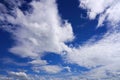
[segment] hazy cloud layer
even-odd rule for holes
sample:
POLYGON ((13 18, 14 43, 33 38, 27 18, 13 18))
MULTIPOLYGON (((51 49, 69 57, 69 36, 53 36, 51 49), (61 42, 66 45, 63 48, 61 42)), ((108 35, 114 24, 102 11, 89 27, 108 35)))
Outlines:
MULTIPOLYGON (((100 79, 105 80, 119 80, 120 76, 119 74, 109 74, 109 72, 107 72, 107 75, 111 75, 112 76, 108 78, 107 76, 106 78, 106 74, 102 73, 104 74, 101 74, 105 76, 103 78, 99 77, 102 75, 98 75, 99 73, 99 72, 93 75, 92 75, 89 73, 80 75, 78 74, 74 74, 70 73, 66 74, 62 75, 64 74, 54 75, 46 75, 42 76, 40 75, 36 75, 28 74, 24 72, 10 72, 8 76, 2 75, 0 75, 0 79, 3 80, 17 80, 15 79, 19 80, 23 79, 21 80, 49 80, 47 79, 52 80, 102 80, 100 79)), ((103 72, 101 71, 100 71, 101 73, 103 72)))

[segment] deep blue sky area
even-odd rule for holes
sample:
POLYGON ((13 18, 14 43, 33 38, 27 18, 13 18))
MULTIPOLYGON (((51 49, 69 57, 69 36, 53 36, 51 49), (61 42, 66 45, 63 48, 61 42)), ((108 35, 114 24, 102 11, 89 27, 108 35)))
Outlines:
MULTIPOLYGON (((87 41, 92 37, 96 36, 96 40, 98 40, 103 37, 101 36, 107 31, 106 27, 104 27, 96 28, 97 22, 98 22, 97 19, 93 20, 88 19, 86 10, 81 8, 79 8, 79 1, 77 0, 57 0, 59 15, 60 15, 62 19, 67 20, 71 23, 75 37, 75 39, 71 42, 65 43, 68 45, 72 44, 74 46, 78 47, 78 45, 82 45, 83 44, 87 41)), ((6 62, 4 62, 4 59, 8 59, 9 62, 9 58, 18 63, 24 64, 24 63, 32 60, 33 59, 19 57, 19 56, 9 52, 9 48, 10 48, 15 44, 13 38, 12 40, 12 35, 5 31, 1 29, 0 30, 0 74, 6 73, 5 72, 6 68, 8 71, 11 70, 16 71, 16 68, 27 69, 28 71, 31 70, 29 66, 31 66, 32 65, 27 65, 21 66, 16 64, 12 62, 10 62, 10 64, 6 62)), ((60 55, 53 53, 48 53, 50 54, 45 53, 47 54, 42 57, 42 60, 47 60, 48 63, 52 65, 68 66, 72 68, 71 70, 74 72, 78 69, 78 73, 80 73, 82 71, 87 71, 90 69, 87 69, 81 66, 76 65, 78 64, 65 63, 60 55)), ((28 4, 33 0, 24 0, 27 2, 20 6, 19 7, 23 12, 26 11, 32 12, 30 11, 33 10, 28 8, 33 8, 28 4)), ((0 4, 1 3, 5 4, 10 10, 11 6, 9 8, 9 4, 4 0, 0 0, 0 4)), ((2 22, 0 22, 0 25, 2 25, 2 22)), ((68 72, 64 70, 63 72, 68 72)))
POLYGON ((102 35, 97 38, 100 39, 101 37, 106 31, 107 30, 106 27, 103 27, 96 29, 97 22, 98 22, 97 18, 94 20, 90 20, 87 15, 87 13, 85 9, 79 8, 79 1, 77 0, 70 0, 72 1, 66 0, 57 0, 59 12, 60 16, 64 19, 71 23, 73 28, 73 31, 76 37, 73 43, 72 41, 72 44, 76 46, 85 42, 89 39, 94 36, 100 35, 102 35))

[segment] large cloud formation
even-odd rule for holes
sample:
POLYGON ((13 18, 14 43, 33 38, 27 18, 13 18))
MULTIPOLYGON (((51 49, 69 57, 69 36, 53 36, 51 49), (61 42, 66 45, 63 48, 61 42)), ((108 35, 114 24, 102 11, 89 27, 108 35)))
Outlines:
MULTIPOLYGON (((33 70, 43 70, 49 73, 56 73, 61 71, 63 69, 59 66, 55 65, 47 65, 47 61, 42 60, 38 59, 46 52, 53 52, 59 54, 65 51, 67 52, 65 61, 66 60, 68 62, 75 63, 79 65, 90 69, 90 71, 85 73, 84 74, 73 78, 70 79, 72 80, 76 79, 78 80, 82 80, 81 76, 84 79, 90 79, 88 80, 99 79, 106 80, 111 78, 112 79, 117 79, 119 76, 120 70, 119 66, 120 66, 119 60, 120 62, 120 33, 118 29, 120 20, 119 15, 120 11, 119 6, 120 3, 119 0, 105 0, 107 1, 101 0, 98 1, 94 0, 80 0, 80 7, 87 9, 88 15, 90 19, 95 19, 98 15, 99 19, 98 22, 98 26, 102 26, 106 20, 110 25, 107 26, 112 26, 108 31, 103 37, 102 39, 96 42, 92 42, 90 41, 95 39, 93 38, 92 38, 85 44, 77 48, 73 46, 74 47, 70 47, 65 44, 65 42, 71 41, 75 38, 73 33, 71 24, 66 21, 63 21, 60 17, 58 13, 57 5, 55 1, 56 0, 40 0, 40 2, 33 1, 33 2, 29 4, 33 6, 33 12, 29 14, 29 13, 24 14, 20 9, 17 8, 16 7, 14 11, 16 16, 15 17, 8 15, 10 14, 4 14, 8 12, 7 11, 6 7, 2 4, 0 4, 2 7, 1 13, 5 13, 0 15, 0 20, 4 22, 5 21, 6 21, 13 25, 6 25, 8 24, 1 26, 1 27, 11 33, 12 33, 15 44, 10 50, 12 53, 22 56, 20 57, 29 57, 33 59, 34 60, 28 63, 36 66, 33 66, 33 70), (39 67, 37 66, 42 66, 43 67, 39 67)), ((54 80, 59 78, 53 78, 54 80)))
POLYGON ((69 56, 68 60, 70 60, 80 65, 88 68, 91 69, 87 74, 89 74, 86 76, 91 76, 87 79, 100 79, 104 80, 112 78, 116 78, 116 80, 118 80, 120 75, 120 67, 119 69, 120 63, 119 64, 120 58, 120 35, 119 26, 120 20, 119 16, 120 12, 119 6, 120 2, 119 0, 105 0, 107 1, 101 0, 98 1, 94 0, 80 0, 80 7, 81 7, 87 10, 88 15, 90 19, 96 19, 98 16, 98 25, 97 27, 104 25, 104 21, 105 22, 107 23, 108 31, 102 38, 102 39, 96 42, 92 42, 90 41, 95 39, 93 38, 92 38, 82 46, 81 46, 78 48, 72 48, 69 52, 68 56, 69 56))
POLYGON ((41 0, 39 1, 33 1, 28 5, 31 5, 31 11, 30 13, 26 11, 27 12, 23 12, 23 11, 17 7, 22 4, 22 1, 10 1, 11 5, 15 5, 14 6, 12 10, 14 11, 9 11, 14 13, 14 15, 12 15, 8 14, 8 12, 7 8, 4 4, 0 4, 1 8, 1 14, 0 19, 3 24, 2 23, 1 28, 11 33, 14 40, 15 40, 15 44, 9 51, 13 53, 22 57, 28 57, 34 60, 28 63, 33 65, 33 70, 43 70, 49 73, 56 73, 61 71, 62 70, 59 66, 53 65, 47 65, 47 62, 44 60, 40 60, 41 56, 42 56, 47 52, 52 52, 60 54, 61 53, 65 50, 69 48, 68 47, 65 43, 66 42, 72 41, 74 38, 71 24, 61 19, 58 13, 57 5, 55 0, 41 0), (42 64, 42 67, 35 67, 37 66, 41 66, 42 64), (16 2, 16 5, 13 4, 16 2), (8 23, 3 23, 5 22, 7 22, 8 23), (10 24, 12 25, 9 25, 10 24), (48 69, 49 68, 51 69, 48 69))
POLYGON ((10 51, 23 57, 36 57, 42 55, 41 53, 48 52, 54 52, 59 53, 63 51, 67 46, 63 43, 69 41, 70 41, 74 38, 72 30, 71 24, 66 21, 63 24, 61 19, 58 14, 57 7, 55 1, 56 0, 41 0, 40 2, 36 2, 34 1, 30 4, 32 5, 34 9, 32 14, 26 14, 28 15, 23 14, 23 13, 20 9, 16 8, 16 18, 13 17, 8 15, 4 16, 6 17, 8 22, 12 23, 12 24, 20 26, 19 28, 16 28, 17 26, 16 27, 15 25, 16 30, 14 30, 10 28, 9 29, 8 31, 12 33, 14 36, 15 41, 16 39, 16 43, 14 47, 10 49, 10 51), (45 5, 47 6, 44 6, 45 5))

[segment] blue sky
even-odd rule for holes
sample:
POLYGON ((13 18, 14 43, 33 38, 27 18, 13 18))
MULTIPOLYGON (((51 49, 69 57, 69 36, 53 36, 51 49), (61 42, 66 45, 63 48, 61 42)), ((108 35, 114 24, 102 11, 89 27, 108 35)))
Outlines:
POLYGON ((105 0, 107 1, 102 0, 98 1, 94 0, 20 0, 22 1, 16 0, 1 0, 0 3, 0 79, 3 80, 7 79, 14 80, 18 79, 19 80, 59 80, 87 80, 85 79, 92 80, 107 80, 111 79, 118 80, 120 79, 120 70, 119 66, 120 56, 120 33, 119 28, 120 18, 120 8, 119 10, 120 0, 105 0))

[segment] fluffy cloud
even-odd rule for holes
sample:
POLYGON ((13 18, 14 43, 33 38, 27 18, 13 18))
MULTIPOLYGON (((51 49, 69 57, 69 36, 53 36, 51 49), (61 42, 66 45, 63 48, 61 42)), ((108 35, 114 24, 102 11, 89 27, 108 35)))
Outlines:
POLYGON ((58 73, 62 70, 62 69, 63 68, 56 65, 45 65, 47 66, 43 66, 40 68, 48 73, 55 73, 53 74, 58 73))
POLYGON ((18 62, 10 58, 1 58, 0 61, 1 63, 6 64, 10 64, 18 66, 28 66, 28 64, 20 62, 18 62))
POLYGON ((80 7, 87 9, 89 18, 91 19, 95 19, 97 15, 98 17, 99 15, 99 21, 98 26, 101 26, 105 20, 106 21, 111 22, 110 24, 112 27, 111 26, 109 30, 108 28, 108 32, 104 35, 102 39, 97 41, 98 42, 91 42, 91 40, 95 40, 96 39, 92 38, 87 42, 83 45, 78 47, 79 48, 74 48, 74 47, 67 50, 67 61, 72 63, 76 63, 80 65, 90 69, 90 71, 83 75, 86 75, 86 77, 85 79, 93 80, 93 79, 97 80, 101 79, 104 80, 114 79, 118 80, 119 78, 120 69, 119 67, 120 55, 119 50, 120 52, 120 31, 116 29, 117 28, 119 28, 119 26, 118 26, 120 21, 119 14, 120 13, 118 8, 119 0, 114 1, 112 0, 107 1, 101 0, 98 1, 94 0, 80 0, 80 7), (113 28, 114 26, 115 28, 113 28))
POLYGON ((98 26, 102 26, 103 22, 107 21, 111 23, 110 24, 115 26, 116 24, 120 22, 120 18, 118 17, 120 17, 119 12, 120 14, 120 8, 119 10, 120 4, 120 0, 105 0, 107 1, 101 0, 98 1, 94 0, 80 0, 80 7, 81 7, 88 10, 88 15, 90 19, 95 19, 97 15, 98 16, 99 16, 98 26))
POLYGON ((114 63, 118 63, 120 60, 120 53, 119 55, 120 47, 119 49, 120 45, 120 41, 119 43, 120 38, 118 37, 120 37, 120 33, 119 32, 117 33, 112 33, 104 35, 103 39, 99 40, 100 41, 93 43, 89 42, 88 41, 85 45, 78 48, 74 48, 71 50, 72 51, 68 53, 68 55, 71 59, 72 60, 75 62, 77 62, 79 65, 87 67, 91 67, 111 64, 114 63))
POLYGON ((44 60, 37 59, 33 60, 30 62, 28 63, 35 65, 46 65, 48 63, 44 60))
POLYGON ((28 63, 33 65, 32 69, 37 72, 38 72, 41 70, 45 71, 49 73, 56 73, 61 71, 62 70, 61 67, 57 66, 48 66, 47 63, 45 60, 40 60, 41 56, 43 56, 45 52, 52 52, 60 54, 63 51, 69 49, 67 45, 64 43, 67 42, 71 41, 75 38, 74 37, 71 24, 61 19, 58 13, 57 5, 55 0, 42 0, 38 1, 33 1, 30 3, 28 4, 31 5, 33 8, 33 12, 25 14, 24 14, 22 10, 17 7, 23 3, 22 1, 18 2, 10 1, 11 5, 10 4, 7 6, 13 6, 12 11, 6 10, 8 9, 4 6, 6 5, 0 4, 0 5, 2 8, 1 10, 0 21, 3 22, 0 28, 1 28, 11 33, 12 35, 13 40, 14 38, 15 43, 13 47, 8 50, 13 53, 22 57, 28 57, 32 59, 34 61, 28 62, 28 63), (10 12, 14 12, 15 15, 13 16, 7 13, 7 11, 10 12), (37 66, 41 66, 42 64, 42 67, 41 68, 37 66), (12 25, 7 25, 10 24, 12 25), (16 6, 15 4, 16 2, 16 6), (45 66, 46 64, 47 66, 45 66), (7 23, 4 23, 5 22, 7 23))
POLYGON ((29 80, 27 74, 24 72, 9 72, 9 75, 13 77, 13 79, 22 80, 29 80))
POLYGON ((113 71, 113 68, 114 67, 116 67, 116 65, 113 65, 113 67, 106 66, 105 68, 104 66, 104 68, 109 69, 111 69, 112 73, 108 70, 104 70, 103 68, 100 68, 95 69, 90 72, 86 72, 85 74, 85 72, 80 74, 79 73, 77 74, 71 73, 61 74, 53 75, 55 74, 50 75, 46 75, 32 74, 28 74, 24 72, 15 72, 11 71, 7 74, 9 75, 0 75, 0 80, 49 80, 47 79, 52 80, 102 80, 100 79, 105 80, 119 80, 120 76, 120 72, 113 71))
POLYGON ((64 51, 65 48, 67 48, 66 44, 65 46, 65 42, 67 42, 73 40, 74 36, 73 35, 71 24, 66 21, 65 20, 64 24, 59 16, 57 8, 55 1, 56 0, 40 0, 42 1, 38 2, 33 1, 31 4, 33 7, 34 8, 33 13, 25 15, 19 8, 15 9, 16 13, 16 18, 13 17, 9 15, 5 15, 6 18, 8 22, 14 25, 18 25, 20 27, 14 26, 4 26, 4 30, 5 29, 13 34, 14 38, 14 39, 16 42, 16 44, 10 50, 11 52, 21 56, 24 57, 30 57, 34 58, 38 57, 42 55, 41 53, 48 52, 54 52, 59 53, 63 51, 64 51), (44 6, 45 5, 47 6, 44 6))
MULTIPOLYGON (((26 79, 24 79, 17 77, 12 76, 8 75, 10 76, 0 75, 0 80, 17 80, 15 79, 19 80, 23 79, 21 80, 49 80, 47 79, 52 80, 102 80, 100 79, 105 80, 119 80, 120 76, 120 74, 117 74, 113 73, 115 74, 110 74, 109 71, 106 71, 106 74, 103 73, 102 72, 104 72, 104 71, 100 71, 100 70, 99 68, 99 72, 96 73, 95 71, 95 74, 93 70, 94 75, 91 75, 91 73, 83 74, 77 74, 75 75, 71 73, 66 74, 52 75, 45 75, 43 76, 39 75, 27 74, 25 73, 27 77, 30 77, 26 79), (102 77, 101 79, 99 74, 100 72, 103 74, 101 75, 104 75, 103 79, 102 77), (105 77, 106 75, 110 75, 113 77, 107 78, 109 77, 105 77)), ((15 73, 21 73, 19 72, 12 72, 15 73)))
POLYGON ((55 74, 60 72, 64 69, 62 67, 55 65, 45 65, 41 66, 37 65, 35 67, 35 64, 32 68, 33 71, 37 73, 44 72, 50 74, 55 74))
MULTIPOLYGON (((33 70, 37 71, 42 70, 49 73, 57 73, 64 69, 56 65, 47 65, 46 66, 47 62, 43 60, 39 60, 38 58, 45 54, 43 53, 45 52, 49 52, 60 53, 63 51, 67 51, 66 60, 69 62, 78 64, 81 66, 92 69, 88 72, 84 74, 83 79, 100 79, 105 80, 103 79, 117 78, 119 78, 115 76, 117 75, 118 77, 120 69, 119 67, 120 55, 120 32, 115 29, 111 28, 113 29, 113 32, 109 31, 104 35, 102 39, 94 43, 89 41, 85 44, 79 47, 80 48, 69 47, 64 43, 70 41, 71 41, 75 38, 74 37, 72 29, 71 24, 66 21, 63 23, 58 13, 57 7, 55 1, 56 0, 40 0, 40 2, 35 2, 34 0, 31 4, 33 7, 33 12, 30 14, 26 14, 25 16, 21 10, 17 8, 14 10, 16 14, 16 17, 11 16, 7 14, 6 14, 2 17, 0 17, 0 19, 4 21, 5 20, 15 26, 7 25, 2 26, 3 28, 13 34, 13 39, 16 41, 15 45, 9 50, 13 53, 19 55, 23 57, 29 57, 33 59, 34 60, 28 63, 32 64, 36 66, 33 66, 33 70), (43 65, 39 67, 38 65, 43 65), (108 75, 108 71, 109 73, 111 75, 108 75)), ((108 21, 112 23, 110 24, 113 25, 117 27, 118 29, 118 24, 120 20, 119 15, 120 11, 119 6, 120 3, 119 0, 105 0, 107 1, 101 0, 98 1, 94 0, 80 0, 80 6, 88 10, 88 15, 90 19, 95 19, 97 15, 99 18, 98 26, 102 25, 104 21, 108 21)), ((13 72, 10 74, 12 74, 16 76, 22 75, 23 76, 27 76, 26 74, 22 73, 17 73, 13 72)), ((74 77, 69 79, 74 80, 74 79, 78 80, 80 79, 79 75, 78 77, 74 77)), ((1 5, 0 6, 4 7, 4 9, 0 12, 5 12, 5 6, 1 5)), ((67 68, 70 72, 70 69, 66 67, 66 70, 67 68)), ((66 77, 65 80, 67 80, 66 77)), ((95 38, 90 38, 93 39, 95 38)))
MULTIPOLYGON (((61 67, 53 65, 47 65, 47 63, 45 60, 41 60, 40 57, 44 55, 45 52, 51 52, 58 53, 58 54, 67 49, 68 49, 68 47, 65 43, 65 42, 72 41, 74 38, 71 24, 66 21, 62 21, 58 13, 56 2, 55 0, 41 0, 37 2, 36 1, 32 1, 30 4, 33 8, 33 12, 29 14, 24 14, 20 9, 16 7, 14 10, 16 17, 14 17, 6 13, 5 13, 3 17, 1 17, 1 21, 6 21, 11 24, 12 24, 12 26, 6 25, 8 24, 2 25, 2 27, 5 31, 6 30, 12 34, 14 36, 12 36, 15 41, 15 45, 9 51, 22 57, 29 57, 33 59, 33 61, 27 63, 32 64, 32 70, 39 73, 41 70, 46 72, 49 73, 56 73, 61 71, 62 69, 61 67)), ((3 8, 4 10, 6 9, 4 8, 3 8)))

